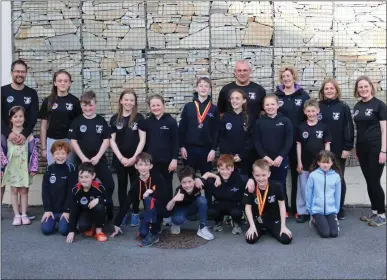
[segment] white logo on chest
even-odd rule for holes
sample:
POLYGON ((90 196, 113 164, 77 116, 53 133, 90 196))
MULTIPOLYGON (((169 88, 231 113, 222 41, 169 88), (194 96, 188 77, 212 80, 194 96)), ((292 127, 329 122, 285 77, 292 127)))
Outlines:
POLYGON ((371 116, 373 111, 373 109, 366 109, 365 112, 366 117, 367 116, 371 116))
POLYGON ((333 119, 334 120, 339 120, 340 116, 340 113, 336 112, 333 112, 333 117, 332 115, 333 119))
POLYGON ((318 138, 322 138, 323 136, 323 131, 316 131, 316 137, 318 138))
POLYGON ((254 92, 249 92, 249 99, 255 100, 256 98, 256 93, 254 92))
POLYGON ((96 132, 100 134, 101 132, 102 134, 103 129, 103 125, 96 125, 96 132))
POLYGON ((73 104, 71 103, 66 103, 66 109, 69 110, 73 110, 73 104))
POLYGON ((276 198, 275 195, 270 196, 268 198, 268 202, 270 203, 274 203, 276 198))
POLYGON ((297 106, 301 106, 302 102, 302 99, 295 99, 295 105, 297 106))
POLYGON ((24 103, 26 104, 30 104, 31 102, 31 97, 24 97, 24 103))

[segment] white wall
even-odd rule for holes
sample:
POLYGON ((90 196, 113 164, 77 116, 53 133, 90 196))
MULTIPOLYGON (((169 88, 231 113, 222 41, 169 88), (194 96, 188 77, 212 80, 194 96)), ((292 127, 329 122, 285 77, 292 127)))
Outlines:
POLYGON ((1 41, 1 85, 9 84, 11 81, 10 72, 10 68, 12 61, 12 42, 11 19, 11 1, 1 1, 1 41))

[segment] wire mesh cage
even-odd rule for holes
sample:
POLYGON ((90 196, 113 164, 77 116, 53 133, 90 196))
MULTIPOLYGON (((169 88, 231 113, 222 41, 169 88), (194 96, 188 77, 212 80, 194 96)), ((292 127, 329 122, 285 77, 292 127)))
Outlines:
MULTIPOLYGON (((298 72, 300 85, 315 98, 325 77, 335 77, 343 90, 343 99, 352 109, 356 101, 353 96, 353 86, 357 77, 364 74, 369 76, 375 84, 380 99, 386 100, 386 1, 340 2, 306 1, 167 1, 97 0, 91 1, 53 0, 48 1, 12 1, 13 58, 23 58, 29 66, 26 84, 36 89, 41 103, 51 90, 53 72, 65 68, 72 76, 71 93, 79 97, 86 89, 93 89, 97 95, 98 113, 108 119, 117 111, 119 94, 126 88, 133 88, 138 95, 140 113, 148 113, 146 99, 153 94, 162 94, 166 101, 166 111, 179 120, 181 111, 185 103, 191 100, 197 78, 203 76, 209 77, 213 83, 212 96, 216 103, 221 87, 234 80, 234 63, 242 58, 248 60, 252 68, 251 80, 262 85, 268 93, 274 92, 278 83, 279 67, 287 65, 294 66, 298 72)), ((346 164, 358 165, 353 157, 346 164)), ((40 134, 38 122, 35 133, 40 134)))

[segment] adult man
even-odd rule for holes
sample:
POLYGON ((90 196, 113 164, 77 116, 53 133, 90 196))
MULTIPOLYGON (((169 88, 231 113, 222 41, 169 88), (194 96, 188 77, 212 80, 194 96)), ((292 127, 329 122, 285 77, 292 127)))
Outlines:
MULTIPOLYGON (((16 144, 24 144, 27 138, 32 132, 36 124, 39 108, 39 104, 37 92, 24 84, 27 73, 27 65, 23 60, 19 59, 11 63, 11 71, 12 83, 1 87, 1 133, 9 140, 16 144), (25 125, 23 130, 20 135, 10 131, 9 124, 9 110, 15 106, 23 106, 25 110, 25 125)), ((5 189, 3 186, 1 189, 1 203, 3 198, 5 189)), ((35 216, 28 215, 30 220, 35 219, 35 216)))
POLYGON ((230 102, 230 95, 232 90, 237 89, 243 90, 246 94, 248 99, 247 103, 249 119, 254 122, 254 120, 258 118, 262 110, 262 106, 261 102, 266 93, 265 89, 260 85, 249 80, 252 70, 247 60, 240 60, 236 62, 234 70, 235 81, 228 84, 224 86, 221 90, 219 94, 217 106, 220 114, 222 114, 232 109, 230 102))
POLYGON ((15 144, 23 144, 28 136, 31 134, 36 124, 39 107, 37 92, 24 84, 27 73, 27 65, 24 61, 19 59, 13 62, 11 66, 11 71, 12 83, 1 87, 1 125, 1 133, 15 144), (25 109, 25 122, 26 124, 21 134, 17 134, 13 132, 10 132, 9 125, 9 116, 8 118, 9 110, 15 106, 23 106, 25 109))

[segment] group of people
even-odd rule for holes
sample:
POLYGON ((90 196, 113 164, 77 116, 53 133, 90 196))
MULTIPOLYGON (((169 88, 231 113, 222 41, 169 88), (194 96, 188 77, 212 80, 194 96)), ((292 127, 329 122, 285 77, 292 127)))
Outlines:
POLYGON ((241 224, 244 216, 250 226, 245 235, 247 242, 253 244, 267 231, 283 244, 290 244, 293 235, 286 225, 286 218, 293 215, 299 223, 310 221, 321 237, 336 237, 339 233, 338 219, 345 219, 344 204, 346 189, 344 177, 345 163, 355 143, 353 120, 356 125, 356 153, 366 182, 371 204, 371 212, 359 219, 373 226, 385 225, 385 195, 380 182, 386 159, 386 104, 375 97, 375 88, 367 76, 359 77, 354 86, 354 96, 360 99, 351 111, 348 105, 342 101, 340 87, 334 79, 328 78, 323 81, 319 94, 319 101, 310 98, 308 93, 297 84, 297 71, 292 67, 280 68, 280 84, 274 94, 267 94, 264 88, 250 80, 251 68, 246 60, 237 61, 234 69, 235 81, 223 87, 216 106, 213 102, 211 80, 204 76, 198 79, 192 101, 184 105, 179 124, 165 109, 163 96, 155 94, 147 99, 151 115, 145 118, 138 110, 136 93, 132 90, 125 90, 120 94, 118 111, 111 118, 109 123, 96 112, 96 94, 92 91, 84 92, 79 99, 70 93, 71 75, 62 69, 54 74, 51 94, 43 100, 40 110, 37 92, 24 84, 27 73, 27 64, 22 60, 16 60, 11 67, 12 83, 1 88, 2 124, 1 158, 2 198, 6 186, 11 187, 11 198, 14 215, 13 226, 30 225, 31 220, 28 214, 28 192, 32 177, 38 172, 38 139, 31 134, 38 118, 41 118, 40 133, 40 154, 49 163, 42 182, 42 196, 44 211, 41 221, 41 231, 46 235, 59 231, 71 243, 77 230, 102 242, 108 239, 103 230, 107 220, 114 220, 113 237, 122 232, 121 225, 138 226, 139 245, 145 247, 158 242, 162 225, 170 226, 171 234, 179 234, 181 225, 192 215, 199 219, 198 235, 208 241, 214 238, 208 226, 207 219, 215 221, 214 231, 222 231, 226 216, 231 216, 232 234, 242 234, 241 224), (117 174, 119 211, 114 219, 112 196, 114 188, 114 181, 105 153, 110 145, 113 152, 113 164, 117 174), (180 184, 174 193, 172 183, 180 152, 184 167, 177 172, 180 184), (289 166, 292 179, 290 206, 286 191, 286 179, 289 166), (139 207, 142 200, 145 214, 140 222, 139 207), (218 148, 221 155, 216 162, 217 172, 212 171, 218 148), (200 170, 201 178, 195 175, 200 170))

